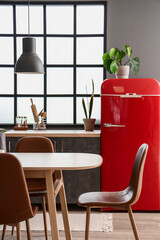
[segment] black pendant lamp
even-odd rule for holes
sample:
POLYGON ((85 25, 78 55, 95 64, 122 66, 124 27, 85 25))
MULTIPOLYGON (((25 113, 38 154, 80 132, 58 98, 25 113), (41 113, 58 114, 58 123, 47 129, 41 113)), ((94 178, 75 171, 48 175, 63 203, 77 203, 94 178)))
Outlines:
POLYGON ((36 39, 30 37, 30 23, 29 4, 29 0, 28 3, 28 36, 27 38, 23 38, 23 52, 20 57, 17 61, 15 65, 15 73, 32 74, 44 74, 44 68, 42 62, 36 53, 36 39))

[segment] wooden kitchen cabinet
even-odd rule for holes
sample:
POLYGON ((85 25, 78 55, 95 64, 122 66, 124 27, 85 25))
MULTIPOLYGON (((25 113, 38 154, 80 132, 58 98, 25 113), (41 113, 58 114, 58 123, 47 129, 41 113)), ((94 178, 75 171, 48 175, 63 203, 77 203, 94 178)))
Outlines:
MULTIPOLYGON (((61 153, 62 147, 63 143, 63 152, 78 152, 91 153, 100 154, 100 131, 88 132, 81 130, 47 130, 43 131, 39 130, 35 131, 34 130, 22 131, 14 131, 12 130, 5 133, 7 147, 7 151, 14 152, 17 141, 22 137, 27 136, 44 136, 49 138, 53 143, 56 142, 56 151, 61 153)), ((93 191, 100 191, 100 168, 94 168, 96 169, 73 171, 63 171, 63 173, 67 202, 70 204, 76 204, 77 199, 80 194, 84 192, 93 191)), ((40 203, 40 201, 38 198, 34 198, 31 202, 40 203)), ((57 203, 59 203, 59 198, 57 198, 57 203)))

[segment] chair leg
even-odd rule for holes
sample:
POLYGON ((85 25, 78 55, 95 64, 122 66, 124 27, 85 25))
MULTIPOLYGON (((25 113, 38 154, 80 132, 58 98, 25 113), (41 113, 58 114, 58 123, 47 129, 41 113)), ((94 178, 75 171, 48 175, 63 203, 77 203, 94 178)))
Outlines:
POLYGON ((5 234, 7 225, 4 224, 3 227, 2 237, 1 240, 4 240, 5 238, 5 234))
POLYGON ((31 240, 31 235, 30 228, 29 219, 26 220, 26 225, 27 235, 27 239, 30 240, 31 240))
POLYGON ((131 207, 129 205, 128 210, 130 220, 134 235, 136 240, 140 240, 138 233, 138 232, 135 221, 131 207))
POLYGON ((12 235, 13 237, 14 231, 14 226, 12 226, 11 236, 12 235))
POLYGON ((89 229, 90 221, 90 217, 91 207, 87 207, 86 212, 86 222, 85 235, 85 240, 88 240, 89 238, 89 229))
POLYGON ((47 222, 46 209, 45 200, 45 196, 42 196, 42 202, 43 216, 44 224, 45 236, 46 240, 48 240, 48 235, 47 222))
POLYGON ((18 223, 16 224, 17 232, 17 240, 21 240, 21 234, 20 223, 18 223))
MULTIPOLYGON (((63 219, 63 221, 65 233, 66 240, 71 240, 72 238, 71 234, 69 221, 68 210, 66 198, 64 186, 63 182, 62 181, 61 189, 60 187, 59 194, 61 208, 63 219)), ((63 181, 62 173, 61 174, 61 180, 63 181)))

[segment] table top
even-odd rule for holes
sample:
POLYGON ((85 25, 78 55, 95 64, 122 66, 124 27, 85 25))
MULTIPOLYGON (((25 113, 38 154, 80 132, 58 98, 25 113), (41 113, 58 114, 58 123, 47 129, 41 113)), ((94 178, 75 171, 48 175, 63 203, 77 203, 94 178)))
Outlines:
POLYGON ((32 136, 36 136, 53 137, 100 137, 100 130, 89 131, 79 130, 22 130, 10 130, 6 132, 5 131, 5 136, 8 137, 19 137, 32 136))
POLYGON ((75 170, 90 169, 98 167, 102 164, 102 160, 103 161, 101 156, 97 154, 83 153, 10 153, 17 157, 20 161, 24 170, 54 170, 52 169, 61 170, 75 170))

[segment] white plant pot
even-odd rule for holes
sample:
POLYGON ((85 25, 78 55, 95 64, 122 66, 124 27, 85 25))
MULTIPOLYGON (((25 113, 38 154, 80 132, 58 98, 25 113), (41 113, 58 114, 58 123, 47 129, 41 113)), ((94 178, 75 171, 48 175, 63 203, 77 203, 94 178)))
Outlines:
POLYGON ((129 66, 119 66, 118 69, 117 73, 115 75, 117 76, 115 77, 119 79, 120 78, 129 78, 129 69, 130 71, 129 66))

